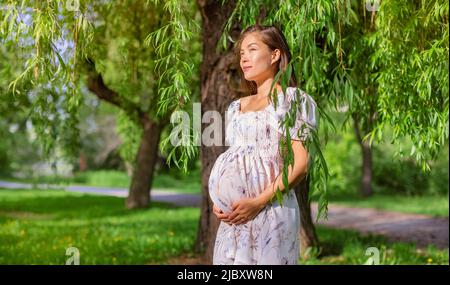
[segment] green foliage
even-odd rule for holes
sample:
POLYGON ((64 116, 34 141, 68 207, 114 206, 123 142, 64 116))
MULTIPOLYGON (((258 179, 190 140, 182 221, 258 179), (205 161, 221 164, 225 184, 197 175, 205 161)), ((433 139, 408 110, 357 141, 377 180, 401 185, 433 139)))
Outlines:
MULTIPOLYGON (((410 196, 422 195, 427 196, 447 197, 449 191, 448 182, 448 146, 441 149, 440 154, 435 160, 427 162, 432 166, 431 171, 423 172, 421 167, 413 157, 403 153, 397 154, 404 149, 408 149, 412 142, 408 138, 399 139, 400 150, 394 145, 389 142, 393 135, 392 128, 386 127, 383 131, 386 139, 372 146, 372 186, 375 194, 391 195, 395 197, 399 195, 410 196)), ((345 125, 338 132, 332 135, 324 149, 324 155, 330 170, 329 191, 330 201, 361 199, 359 190, 361 178, 362 154, 361 148, 356 139, 354 130, 345 125)), ((333 121, 340 125, 345 114, 341 113, 332 113, 333 121)))
POLYGON ((192 14, 194 1, 186 1, 170 0, 165 2, 164 8, 170 16, 168 23, 148 35, 145 42, 149 45, 152 44, 156 52, 155 68, 160 78, 158 89, 160 96, 158 103, 158 113, 163 114, 168 111, 173 110, 189 102, 192 98, 191 88, 189 82, 184 80, 187 74, 193 74, 196 70, 194 63, 198 65, 199 61, 192 61, 192 56, 198 60, 195 53, 192 53, 193 50, 185 48, 186 43, 194 39, 198 40, 198 36, 200 29, 198 22, 192 14), (160 83, 166 82, 165 87, 160 83))
POLYGON ((448 195, 448 163, 448 158, 442 157, 429 165, 434 165, 430 172, 424 173, 421 167, 416 161, 411 158, 401 158, 398 160, 393 159, 385 154, 379 153, 382 151, 377 149, 374 155, 375 157, 373 173, 374 177, 374 184, 377 186, 375 192, 398 194, 413 195, 448 195))
POLYGON ((138 124, 132 120, 130 120, 128 116, 123 112, 119 112, 117 118, 117 131, 121 138, 123 142, 120 148, 120 154, 123 159, 128 162, 134 164, 135 160, 135 156, 138 150, 141 139, 142 134, 142 130, 138 124))
MULTIPOLYGON (((6 0, 1 2, 5 9, 0 10, 0 40, 3 45, 22 47, 11 52, 21 56, 18 63, 21 67, 20 72, 9 80, 12 92, 19 96, 32 96, 33 121, 40 140, 47 151, 59 145, 69 150, 68 154, 75 155, 80 143, 77 139, 79 127, 77 113, 83 101, 82 92, 86 92, 84 87, 89 81, 89 62, 94 62, 96 71, 101 74, 107 87, 117 93, 123 113, 119 124, 122 130, 136 123, 126 122, 125 115, 131 121, 136 122, 138 112, 147 113, 153 120, 160 120, 165 113, 184 106, 188 100, 196 98, 192 82, 198 81, 197 70, 200 59, 199 31, 198 27, 199 17, 195 9, 195 1, 168 1, 163 4, 159 1, 125 0, 112 2, 98 1, 80 1, 80 9, 72 11, 65 1, 57 0, 42 1, 26 0, 19 2, 6 0), (33 86, 19 93, 20 84, 29 80, 33 86), (169 59, 167 69, 163 69, 162 58, 169 59), (52 100, 48 100, 48 93, 54 93, 52 100), (157 40, 150 37, 158 33, 157 40), (166 103, 171 100, 177 105, 166 103)), ((131 160, 137 148, 136 132, 123 132, 125 144, 121 153, 127 161, 131 160)))
POLYGON ((449 2, 442 0, 433 1, 383 1, 379 14, 376 21, 377 29, 370 41, 372 46, 376 48, 376 52, 370 57, 371 62, 379 64, 379 72, 373 75, 378 84, 379 99, 377 109, 381 119, 379 125, 375 127, 373 135, 381 136, 381 132, 384 125, 389 124, 394 127, 394 139, 403 136, 408 136, 412 139, 411 153, 422 166, 423 170, 429 170, 430 166, 428 162, 436 158, 440 150, 448 139, 448 124, 449 110, 448 106, 449 38, 449 29, 448 22, 449 2))
POLYGON ((375 155, 375 161, 373 169, 374 183, 380 187, 374 191, 385 193, 391 193, 411 195, 418 194, 424 194, 427 190, 428 178, 414 160, 410 159, 404 159, 397 161, 381 156, 375 155))
POLYGON ((3 142, 1 142, 0 145, 0 175, 6 175, 10 173, 10 159, 8 156, 8 149, 7 145, 3 142))
POLYGON ((330 170, 330 177, 328 186, 330 190, 330 195, 350 195, 358 193, 358 185, 360 184, 362 159, 361 156, 361 149, 355 140, 355 136, 353 132, 347 131, 341 131, 335 136, 331 137, 324 149, 324 155, 330 170))

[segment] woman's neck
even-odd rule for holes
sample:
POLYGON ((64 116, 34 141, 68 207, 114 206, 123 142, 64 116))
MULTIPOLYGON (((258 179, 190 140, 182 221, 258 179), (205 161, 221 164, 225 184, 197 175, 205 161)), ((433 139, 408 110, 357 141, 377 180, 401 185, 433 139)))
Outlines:
MULTIPOLYGON (((255 98, 258 99, 262 99, 268 96, 270 96, 270 89, 272 84, 274 80, 273 78, 269 78, 264 81, 259 83, 260 82, 256 82, 257 84, 257 94, 255 94, 255 98)), ((274 88, 276 91, 278 94, 281 89, 281 87, 279 84, 275 84, 274 88)))

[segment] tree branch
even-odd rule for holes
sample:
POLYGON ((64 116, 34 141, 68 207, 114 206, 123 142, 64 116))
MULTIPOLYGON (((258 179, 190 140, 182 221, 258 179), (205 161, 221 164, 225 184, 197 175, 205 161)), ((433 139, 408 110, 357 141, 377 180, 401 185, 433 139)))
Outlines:
POLYGON ((90 58, 87 62, 88 71, 88 75, 87 86, 90 91, 96 95, 100 99, 106 101, 112 104, 125 111, 131 117, 137 114, 139 118, 142 118, 145 114, 138 105, 133 102, 122 97, 116 92, 112 90, 107 86, 105 84, 103 80, 102 75, 95 71, 95 64, 90 58))

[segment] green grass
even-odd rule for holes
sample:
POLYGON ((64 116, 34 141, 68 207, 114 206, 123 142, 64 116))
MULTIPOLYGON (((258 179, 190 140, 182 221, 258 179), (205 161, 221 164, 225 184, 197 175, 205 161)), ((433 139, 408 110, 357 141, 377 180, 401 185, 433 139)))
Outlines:
MULTIPOLYGON (((66 264, 66 249, 72 246, 78 248, 80 253, 80 264, 167 264, 173 258, 180 256, 193 256, 192 247, 195 240, 200 210, 193 208, 181 208, 162 203, 153 203, 151 208, 140 210, 125 210, 123 198, 90 195, 54 190, 10 190, 0 189, 0 264, 66 264)), ((377 247, 380 251, 380 264, 448 264, 448 250, 439 250, 433 247, 418 251, 413 244, 387 242, 384 238, 377 236, 364 236, 352 231, 332 229, 318 227, 317 231, 323 249, 320 256, 300 264, 362 264, 369 258, 365 255, 367 247, 377 247)))
POLYGON ((397 195, 375 194, 372 196, 367 198, 363 198, 353 195, 342 195, 330 197, 329 202, 344 205, 355 207, 370 208, 408 213, 424 214, 439 217, 449 217, 449 197, 447 196, 432 195, 424 196, 415 196, 397 195))
POLYGON ((379 265, 410 264, 449 264, 449 249, 441 250, 433 246, 423 249, 417 249, 414 244, 401 242, 389 243, 384 237, 371 235, 362 235, 354 231, 346 230, 329 229, 322 226, 318 226, 317 231, 322 249, 320 253, 315 255, 319 258, 314 257, 306 261, 300 261, 300 264, 310 265, 341 264, 348 264, 361 265, 366 263, 369 258, 373 256, 370 252, 367 252, 368 248, 373 247, 377 248, 379 252, 379 265))
MULTIPOLYGON (((125 172, 113 170, 98 170, 96 171, 77 172, 73 177, 49 176, 42 176, 31 178, 16 179, 8 177, 2 178, 5 180, 35 184, 51 184, 64 186, 71 185, 79 185, 101 187, 128 188, 131 183, 131 179, 125 172)), ((191 172, 188 174, 155 174, 152 189, 161 189, 173 191, 181 193, 200 193, 201 186, 199 169, 191 172)))
POLYGON ((123 198, 87 195, 56 190, 7 190, 1 189, 0 194, 0 264, 65 264, 67 258, 66 251, 68 247, 77 247, 80 253, 80 264, 135 264, 164 263, 168 258, 184 254, 191 251, 195 239, 199 210, 194 208, 178 208, 162 203, 152 203, 152 208, 141 210, 125 210, 123 198))

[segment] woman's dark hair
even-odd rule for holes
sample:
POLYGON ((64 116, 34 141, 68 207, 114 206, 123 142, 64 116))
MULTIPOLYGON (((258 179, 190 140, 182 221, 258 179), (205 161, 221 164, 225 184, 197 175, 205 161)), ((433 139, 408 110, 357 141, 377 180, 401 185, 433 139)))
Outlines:
MULTIPOLYGON (((279 70, 285 71, 287 66, 291 59, 291 54, 285 37, 279 28, 275 26, 262 26, 257 24, 248 27, 241 33, 236 43, 234 51, 238 67, 240 62, 241 58, 240 50, 243 39, 250 33, 257 33, 261 41, 268 46, 271 51, 278 49, 280 50, 280 59, 277 68, 276 72, 281 71, 279 70)), ((257 94, 257 87, 255 82, 246 80, 242 71, 239 66, 238 70, 241 80, 241 88, 245 94, 257 94)), ((294 71, 292 73, 289 84, 292 86, 297 86, 294 71)))

